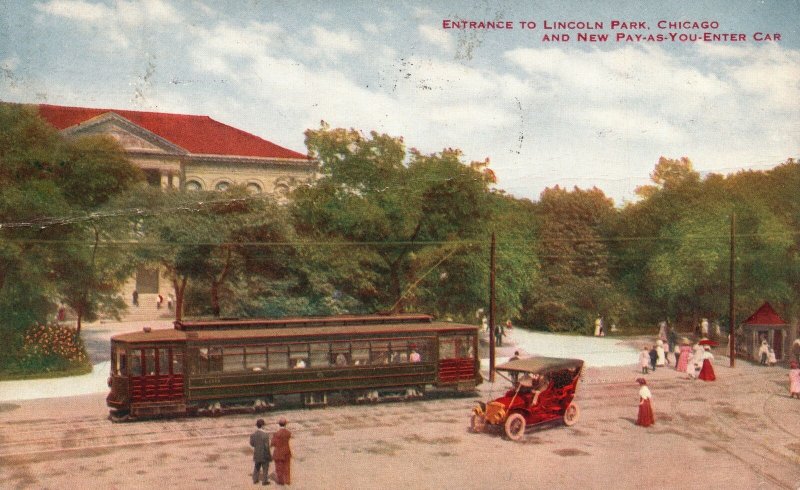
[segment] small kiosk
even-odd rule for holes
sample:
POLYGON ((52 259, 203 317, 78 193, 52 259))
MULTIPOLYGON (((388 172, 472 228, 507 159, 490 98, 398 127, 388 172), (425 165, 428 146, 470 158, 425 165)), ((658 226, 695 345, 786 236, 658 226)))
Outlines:
POLYGON ((790 340, 790 325, 780 317, 769 303, 765 302, 761 307, 741 324, 737 332, 737 353, 739 357, 758 361, 758 352, 762 341, 766 340, 768 344, 774 351, 777 362, 787 358, 787 344, 790 340))

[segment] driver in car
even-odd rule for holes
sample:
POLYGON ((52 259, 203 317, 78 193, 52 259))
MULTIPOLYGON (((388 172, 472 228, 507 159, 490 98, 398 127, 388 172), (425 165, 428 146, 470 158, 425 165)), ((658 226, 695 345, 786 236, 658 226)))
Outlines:
POLYGON ((519 391, 521 395, 528 395, 532 394, 529 405, 531 408, 537 405, 540 394, 547 389, 549 382, 546 376, 538 374, 531 375, 527 373, 519 380, 520 387, 519 391))

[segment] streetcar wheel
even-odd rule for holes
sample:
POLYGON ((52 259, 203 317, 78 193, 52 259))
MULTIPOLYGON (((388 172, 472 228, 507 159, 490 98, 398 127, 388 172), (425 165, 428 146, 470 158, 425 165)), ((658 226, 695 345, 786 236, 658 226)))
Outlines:
POLYGON ((525 418, 520 413, 512 413, 507 419, 504 425, 504 430, 507 437, 513 441, 518 441, 522 439, 524 435, 526 426, 525 418))
POLYGON ((566 426, 571 426, 575 424, 578 420, 580 415, 580 411, 578 406, 574 403, 570 403, 570 404, 565 411, 563 418, 564 422, 566 426))
POLYGON ((470 424, 471 430, 476 433, 481 433, 484 431, 486 424, 485 419, 481 416, 475 414, 471 416, 470 424))

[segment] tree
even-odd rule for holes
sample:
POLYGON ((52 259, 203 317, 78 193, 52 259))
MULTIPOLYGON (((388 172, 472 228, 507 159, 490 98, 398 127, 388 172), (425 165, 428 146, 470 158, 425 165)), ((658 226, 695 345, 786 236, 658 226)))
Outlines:
MULTIPOLYGON (((11 347, 4 350, 12 357, 19 347, 19 332, 35 322, 43 323, 55 310, 56 302, 64 302, 78 311, 93 313, 107 304, 103 298, 110 298, 115 293, 104 290, 108 285, 94 279, 105 274, 87 266, 86 257, 98 256, 84 253, 101 242, 101 226, 92 217, 110 196, 126 188, 142 176, 128 161, 117 144, 106 138, 67 140, 55 129, 40 118, 35 107, 15 104, 0 103, 0 187, 4 188, 0 196, 0 330, 4 344, 11 347)), ((10 358, 0 359, 0 364, 6 365, 10 358)))
POLYGON ((597 314, 617 314, 609 269, 610 256, 605 238, 616 217, 613 202, 598 189, 583 190, 576 188, 570 192, 557 187, 544 190, 536 207, 536 215, 538 219, 538 252, 541 262, 541 280, 533 290, 527 302, 526 322, 540 328, 578 331, 588 329, 597 314))
MULTIPOLYGON (((229 285, 234 283, 245 284, 251 276, 267 277, 269 272, 279 274, 283 263, 280 250, 290 239, 290 227, 283 213, 269 196, 254 196, 237 187, 226 192, 174 191, 143 187, 119 200, 115 206, 122 209, 136 209, 137 213, 128 213, 131 224, 136 230, 137 254, 141 262, 158 264, 171 282, 175 293, 176 320, 184 315, 187 286, 191 283, 207 294, 205 301, 194 306, 196 312, 220 316, 224 304, 223 296, 234 294, 229 285), (273 241, 279 242, 282 247, 270 248, 273 241)), ((257 296, 258 290, 237 291, 244 297, 257 296)), ((237 302, 233 299, 227 302, 231 306, 237 302)))
POLYGON ((311 187, 302 188, 295 192, 292 212, 299 234, 307 240, 327 243, 325 252, 345 269, 356 273, 350 278, 330 270, 326 273, 338 293, 358 300, 366 311, 394 310, 423 307, 425 281, 441 276, 445 263, 473 245, 464 241, 473 238, 478 230, 485 230, 485 220, 488 215, 488 179, 477 167, 463 164, 459 150, 448 149, 432 154, 424 154, 413 149, 407 152, 402 139, 372 132, 368 137, 355 130, 332 129, 324 123, 320 129, 306 131, 306 142, 310 155, 320 161, 321 178, 311 187))

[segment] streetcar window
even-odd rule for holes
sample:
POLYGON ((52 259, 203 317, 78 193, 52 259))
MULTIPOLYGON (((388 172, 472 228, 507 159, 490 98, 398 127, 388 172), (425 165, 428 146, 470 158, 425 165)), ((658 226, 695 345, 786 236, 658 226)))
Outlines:
POLYGON ((330 365, 335 366, 345 366, 349 364, 350 352, 350 342, 335 342, 331 344, 330 365))
POLYGON ((115 351, 114 367, 114 371, 116 375, 125 375, 127 366, 127 358, 125 349, 121 347, 117 347, 115 351))
POLYGON ((180 350, 173 348, 172 351, 172 374, 183 374, 183 354, 180 350))
POLYGON ((427 343, 429 342, 425 339, 413 339, 409 341, 409 360, 412 362, 417 362, 424 361, 429 359, 427 343), (413 352, 416 352, 418 356, 418 360, 416 361, 412 360, 411 357, 413 352))
POLYGON ((354 365, 365 365, 369 363, 369 342, 365 341, 358 341, 352 343, 352 361, 354 365))
POLYGON ((248 370, 252 370, 257 371, 266 368, 266 348, 263 346, 249 346, 245 347, 245 368, 248 370))
POLYGON ((223 352, 221 347, 210 347, 208 350, 208 355, 209 361, 208 366, 208 372, 212 373, 215 372, 222 372, 223 368, 223 352))
POLYGON ((142 368, 141 359, 142 350, 137 349, 131 350, 130 363, 130 376, 143 376, 142 368))
POLYGON ((304 343, 302 344, 290 344, 289 347, 290 362, 292 367, 307 367, 309 363, 309 345, 304 343))
POLYGON ((392 363, 404 363, 408 362, 408 342, 404 340, 402 341, 392 341, 391 345, 392 355, 392 363))
POLYGON ((454 339, 451 337, 443 337, 440 339, 439 350, 439 355, 440 359, 451 359, 456 357, 456 352, 454 339))
POLYGON ((203 348, 192 349, 192 362, 196 363, 194 369, 191 371, 200 374, 204 374, 208 372, 209 356, 208 348, 203 347, 203 348))
POLYGON ((268 370, 274 370, 285 369, 289 368, 288 346, 283 345, 281 346, 268 346, 268 370))
POLYGON ((372 342, 371 345, 370 360, 370 364, 389 364, 389 343, 384 341, 379 341, 377 342, 372 342))
POLYGON ((155 357, 155 349, 145 349, 145 363, 146 368, 145 371, 145 375, 152 376, 156 374, 155 371, 156 366, 155 357))
POLYGON ((244 347, 227 347, 224 349, 223 368, 223 372, 233 372, 242 371, 244 368, 244 347))
MULTIPOLYGON (((464 358, 470 358, 474 357, 473 348, 473 341, 474 337, 463 335, 449 337, 446 342, 452 346, 449 350, 450 356, 447 357, 464 358)), ((440 355, 443 355, 441 351, 440 349, 440 355)))
POLYGON ((316 367, 325 366, 329 363, 329 357, 330 347, 329 343, 325 342, 326 343, 310 343, 310 366, 316 367))
POLYGON ((168 356, 169 352, 165 347, 164 349, 159 349, 156 351, 158 354, 158 373, 161 375, 169 375, 169 360, 168 356))

